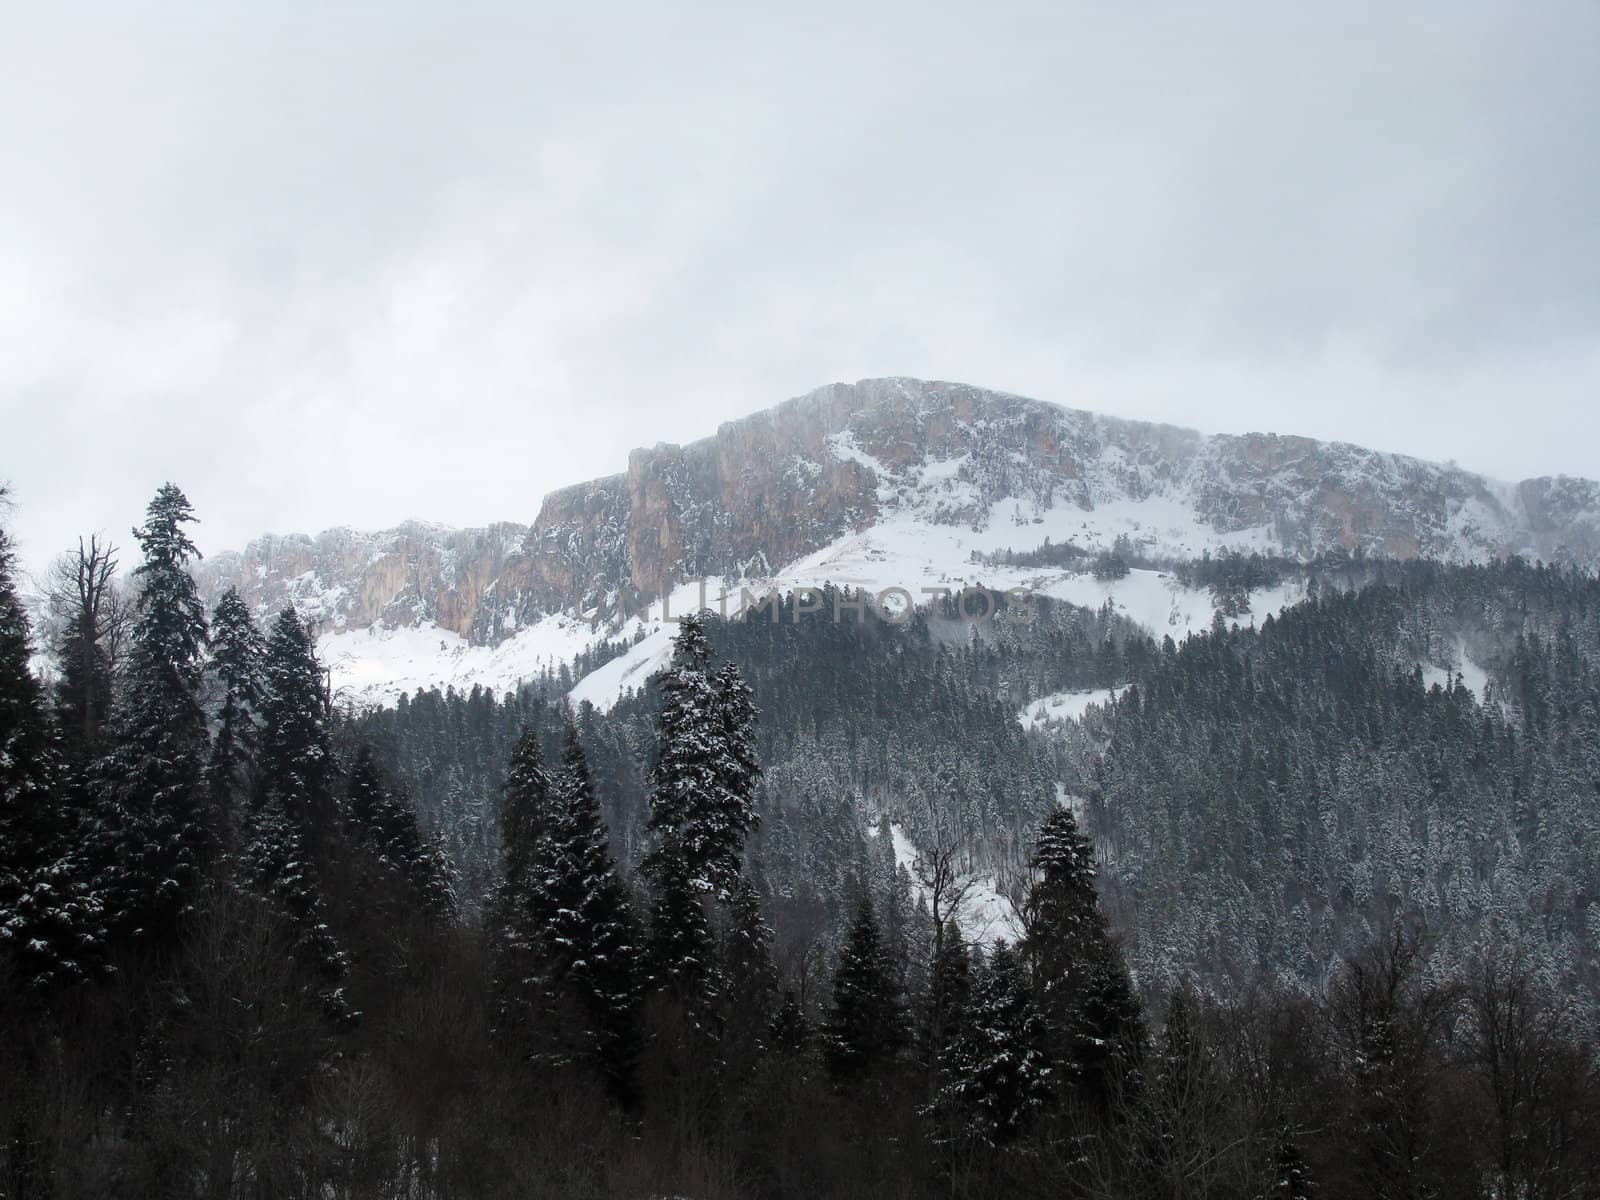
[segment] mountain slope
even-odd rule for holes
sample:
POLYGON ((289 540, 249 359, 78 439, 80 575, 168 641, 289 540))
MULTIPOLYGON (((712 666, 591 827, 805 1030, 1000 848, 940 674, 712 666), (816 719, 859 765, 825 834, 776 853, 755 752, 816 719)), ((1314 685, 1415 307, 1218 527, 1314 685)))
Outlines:
POLYGON ((832 385, 721 427, 710 439, 633 451, 625 473, 549 494, 533 524, 458 531, 414 523, 376 535, 334 530, 315 537, 265 538, 206 564, 201 587, 213 596, 231 583, 262 613, 291 600, 318 619, 340 682, 366 700, 427 683, 506 687, 609 636, 635 637, 659 624, 661 597, 700 577, 732 583, 790 587, 829 581, 877 590, 984 583, 1035 588, 1085 604, 1112 598, 1161 634, 1209 622, 1209 602, 1155 578, 1105 586, 1076 570, 1009 572, 973 566, 973 556, 1067 542, 1092 552, 1120 545, 1151 557, 1183 559, 1228 546, 1306 558, 1337 548, 1397 558, 1479 561, 1515 554, 1592 567, 1600 560, 1600 484, 1551 477, 1507 485, 1452 467, 1342 444, 1268 434, 1209 436, 1176 427, 1116 419, 959 384, 885 379, 832 385))

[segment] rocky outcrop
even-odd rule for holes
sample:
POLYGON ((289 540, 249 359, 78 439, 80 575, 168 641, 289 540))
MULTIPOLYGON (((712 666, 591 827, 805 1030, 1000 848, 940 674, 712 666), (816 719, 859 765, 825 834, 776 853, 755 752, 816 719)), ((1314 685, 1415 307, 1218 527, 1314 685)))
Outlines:
POLYGON ((505 582, 517 574, 527 527, 504 522, 481 529, 456 530, 412 521, 388 532, 363 533, 341 528, 316 535, 267 535, 250 542, 243 552, 221 553, 201 562, 197 578, 202 594, 212 601, 229 587, 237 588, 260 618, 265 618, 291 603, 324 632, 377 625, 400 626, 431 622, 466 637, 486 637, 506 622, 502 613, 505 582))
POLYGON ((559 611, 610 614, 696 576, 762 574, 887 517, 981 528, 1003 509, 1020 526, 1033 514, 1067 504, 1087 514, 1107 506, 1158 503, 1216 534, 1306 557, 1338 546, 1378 555, 1465 560, 1515 554, 1593 567, 1600 558, 1600 485, 1582 479, 1537 479, 1506 486, 1455 468, 1344 444, 1268 434, 1211 437, 1176 427, 1115 419, 959 384, 884 379, 832 385, 718 428, 715 436, 683 446, 664 444, 631 453, 625 473, 549 494, 531 529, 507 524, 457 532, 415 523, 372 536, 338 529, 316 537, 264 538, 206 565, 202 583, 211 594, 233 583, 264 613, 291 600, 332 628, 433 621, 481 644, 494 644, 543 614, 559 611))

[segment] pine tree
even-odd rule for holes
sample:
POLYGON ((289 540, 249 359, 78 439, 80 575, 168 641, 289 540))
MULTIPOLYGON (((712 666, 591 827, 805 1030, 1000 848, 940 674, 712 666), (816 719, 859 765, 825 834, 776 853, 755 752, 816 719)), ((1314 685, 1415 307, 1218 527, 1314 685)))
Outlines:
POLYGON ((35 992, 46 992, 58 985, 83 980, 93 969, 100 949, 99 906, 85 883, 85 869, 73 853, 79 839, 76 820, 63 801, 63 766, 46 708, 44 691, 29 667, 31 648, 29 622, 14 588, 14 555, 7 532, 0 527, 0 963, 8 959, 16 980, 35 992))
POLYGON ((541 922, 534 898, 543 881, 537 874, 547 834, 553 823, 551 785, 536 731, 525 725, 512 753, 501 806, 501 861, 498 881, 486 908, 494 961, 495 1028, 504 1041, 525 1048, 541 1016, 541 922))
POLYGON ((338 833, 331 787, 332 751, 322 673, 308 628, 291 606, 280 612, 268 640, 264 668, 266 690, 262 702, 261 798, 249 823, 246 857, 254 885, 283 911, 293 929, 295 962, 321 997, 326 1012, 337 1021, 354 1019, 341 985, 350 962, 330 924, 321 873, 333 863, 333 840, 338 833))
POLYGON ((568 724, 561 772, 555 783, 554 821, 542 844, 533 903, 542 921, 542 950, 547 986, 575 997, 583 1025, 581 1054, 597 1064, 616 1095, 625 1100, 632 1096, 632 1075, 638 1048, 638 985, 634 966, 642 941, 630 900, 613 862, 585 756, 575 728, 568 724))
POLYGON ((1312 1173, 1301 1152, 1296 1137, 1286 1123, 1280 1130, 1274 1156, 1274 1186, 1268 1194, 1268 1200, 1314 1200, 1317 1189, 1312 1173))
POLYGON ((1023 905, 1027 935, 1023 950, 1048 1028, 1050 1056, 1065 1084, 1070 1074, 1082 1095, 1099 1103, 1108 1100, 1119 1073, 1138 1060, 1144 1037, 1141 1012, 1121 955, 1112 939, 1094 886, 1095 870, 1089 841, 1080 834, 1070 809, 1057 807, 1042 822, 1032 866, 1037 877, 1023 905))
POLYGON ((347 811, 354 842, 370 856, 379 890, 394 894, 398 916, 415 911, 436 919, 447 919, 454 914, 456 903, 447 864, 441 850, 425 842, 419 830, 414 807, 384 776, 367 744, 360 745, 352 765, 347 793, 347 811))
POLYGON ((993 1146, 1014 1140, 1049 1103, 1055 1086, 1045 1046, 1046 1024, 1032 1002, 1023 965, 1015 951, 1002 941, 994 947, 976 982, 968 1013, 940 1059, 940 1090, 934 1109, 946 1118, 946 1128, 993 1146))
POLYGON ((267 792, 277 797, 287 814, 301 826, 310 846, 315 847, 332 832, 334 812, 332 790, 333 754, 323 673, 309 628, 290 605, 280 612, 269 636, 264 663, 266 689, 262 708, 263 726, 261 756, 262 781, 267 792))
POLYGON ((966 1015, 972 992, 971 955, 953 920, 946 924, 944 935, 938 942, 930 968, 927 992, 923 1003, 919 1047, 922 1060, 929 1070, 936 1072, 950 1038, 966 1015))
POLYGON ((825 1031, 824 1054, 830 1073, 840 1081, 871 1075, 892 1065, 909 1040, 902 1000, 876 918, 868 899, 861 897, 834 975, 831 1007, 825 1031))
POLYGON ((650 831, 660 840, 643 865, 653 878, 664 872, 667 859, 678 858, 694 889, 726 902, 733 897, 741 871, 740 858, 745 838, 756 822, 753 791, 759 773, 754 756, 754 708, 748 688, 731 662, 714 675, 710 671, 711 651, 703 622, 697 617, 685 617, 675 640, 674 664, 659 682, 663 704, 657 718, 657 759, 652 774, 650 831))
POLYGON ((723 1057, 735 1074, 749 1070, 766 1049, 778 1003, 778 976, 772 955, 773 933, 763 916, 757 890, 747 879, 740 878, 723 927, 718 956, 723 981, 719 1024, 724 1032, 723 1057))
POLYGON ((208 772, 208 783, 215 819, 226 834, 236 826, 238 801, 250 794, 259 746, 259 721, 267 690, 265 670, 266 644, 239 592, 230 586, 216 604, 211 618, 211 668, 219 694, 213 717, 216 729, 208 772))
POLYGON ((151 947, 171 946, 181 918, 191 910, 197 885, 218 844, 218 833, 204 804, 204 778, 210 746, 200 696, 203 651, 207 640, 205 614, 186 564, 199 554, 183 527, 194 520, 188 501, 174 484, 165 484, 148 507, 145 525, 133 531, 145 555, 134 575, 140 586, 128 671, 122 685, 111 756, 95 768, 95 783, 103 804, 101 853, 106 866, 101 880, 114 930, 151 947))
POLYGON ((287 922, 290 931, 292 960, 305 979, 306 992, 316 995, 327 1017, 342 1024, 356 1017, 341 986, 350 969, 350 960, 330 927, 319 875, 300 822, 285 809, 281 795, 271 792, 251 816, 245 853, 248 879, 262 895, 274 903, 287 922))

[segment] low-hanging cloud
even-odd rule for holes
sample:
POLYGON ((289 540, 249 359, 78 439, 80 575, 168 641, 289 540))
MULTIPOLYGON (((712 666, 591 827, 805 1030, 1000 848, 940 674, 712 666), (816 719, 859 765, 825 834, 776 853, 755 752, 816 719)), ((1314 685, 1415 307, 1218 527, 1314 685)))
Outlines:
POLYGON ((22 5, 0 42, 0 476, 13 480, 25 555, 36 562, 92 528, 127 529, 161 479, 181 481, 201 512, 208 551, 263 531, 387 525, 412 515, 456 523, 531 519, 545 490, 620 468, 631 445, 703 436, 721 422, 833 380, 893 373, 959 379, 1102 411, 1218 429, 1309 433, 1446 459, 1503 477, 1559 472, 1600 475, 1600 164, 1589 145, 1600 122, 1600 9, 1578 0, 1529 8, 1502 4, 1109 6, 1084 4, 736 6, 433 4, 22 5))

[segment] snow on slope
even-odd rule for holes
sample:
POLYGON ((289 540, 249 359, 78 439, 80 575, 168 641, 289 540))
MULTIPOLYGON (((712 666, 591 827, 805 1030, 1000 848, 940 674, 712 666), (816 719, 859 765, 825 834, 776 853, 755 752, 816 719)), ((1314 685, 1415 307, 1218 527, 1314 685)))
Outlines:
POLYGON ((456 633, 431 623, 419 626, 390 628, 374 625, 362 630, 347 630, 324 634, 318 641, 318 654, 331 670, 335 701, 349 701, 359 705, 387 705, 416 690, 437 687, 470 690, 475 684, 499 693, 514 689, 520 680, 537 676, 543 669, 555 669, 606 636, 575 617, 559 613, 543 619, 497 646, 473 645, 456 633))
POLYGON ((1033 728, 1047 721, 1080 720, 1091 705, 1103 705, 1115 696, 1116 688, 1060 692, 1039 698, 1023 708, 1019 714, 1019 720, 1025 728, 1033 728))
MULTIPOLYGON (((958 924, 964 937, 975 943, 987 945, 1001 939, 1016 942, 1022 934, 1013 907, 996 889, 993 876, 988 873, 977 873, 966 878, 968 889, 958 917, 958 924)), ((891 824, 890 829, 897 865, 904 867, 911 879, 914 898, 927 899, 927 892, 918 879, 916 868, 919 851, 899 824, 891 824)), ((867 834, 875 838, 880 836, 877 823, 868 823, 867 834)))
POLYGON ((1486 670, 1467 655, 1464 645, 1458 644, 1454 662, 1446 665, 1427 663, 1421 664, 1425 686, 1431 687, 1436 684, 1443 688, 1448 688, 1455 676, 1459 674, 1463 684, 1475 697, 1480 704, 1485 703, 1488 675, 1486 670))
MULTIPOLYGON (((1158 637, 1170 634, 1175 640, 1210 627, 1215 609, 1208 591, 1184 588, 1162 571, 1134 570, 1121 579, 1103 580, 1070 570, 981 565, 972 561, 973 552, 988 554, 1010 547, 1035 548, 1054 529, 1053 541, 1076 540, 1079 545, 1106 543, 1131 527, 1148 533, 1154 526, 1118 517, 1086 537, 1090 515, 1070 506, 1054 509, 1038 524, 1015 525, 1008 516, 1013 503, 997 504, 987 529, 931 524, 913 514, 896 515, 861 532, 849 534, 768 576, 709 580, 703 599, 709 608, 731 616, 740 613, 745 591, 759 600, 769 589, 783 592, 830 583, 879 595, 901 588, 925 605, 937 590, 981 585, 997 592, 1015 589, 1096 609, 1109 600, 1117 610, 1158 637)), ((670 641, 675 624, 652 621, 653 632, 627 654, 586 677, 571 694, 605 711, 670 658, 670 641)), ((1279 611, 1303 597, 1298 583, 1253 593, 1251 621, 1279 611)), ((679 616, 701 602, 697 586, 685 584, 670 597, 670 614, 679 616)), ((1166 528, 1161 545, 1170 546, 1169 537, 1199 537, 1195 528, 1166 528)), ((1213 533, 1208 546, 1220 544, 1213 533)))
MULTIPOLYGON (((411 627, 342 629, 324 635, 318 646, 332 668, 335 691, 355 704, 388 704, 420 687, 484 687, 501 694, 607 639, 645 639, 580 682, 571 695, 605 710, 669 660, 674 618, 703 604, 730 616, 740 612, 744 588, 757 597, 828 583, 878 594, 900 588, 924 605, 940 590, 979 585, 1002 591, 1015 589, 1094 608, 1108 602, 1157 637, 1169 634, 1177 639, 1210 625, 1214 609, 1207 591, 1183 588, 1161 571, 1135 570, 1115 581, 1062 569, 979 565, 973 557, 1069 542, 1089 551, 1108 549, 1123 535, 1145 552, 1195 557, 1205 550, 1273 548, 1267 529, 1250 529, 1222 535, 1199 522, 1190 507, 1168 498, 1110 502, 1091 512, 1062 501, 1046 509, 1014 498, 995 502, 976 525, 942 523, 941 517, 973 502, 973 484, 961 478, 962 458, 931 462, 891 475, 841 434, 830 442, 835 455, 878 468, 883 518, 767 575, 707 580, 703 597, 698 583, 688 583, 619 628, 597 626, 565 613, 541 618, 496 646, 477 645, 430 622, 411 627)), ((1252 598, 1255 619, 1301 598, 1289 587, 1263 592, 1252 598)))
MULTIPOLYGON (((318 653, 330 668, 336 698, 359 705, 392 704, 403 694, 434 687, 467 690, 476 685, 499 694, 514 690, 520 683, 571 662, 580 653, 604 641, 642 639, 625 654, 586 676, 571 692, 574 703, 587 698, 607 710, 627 691, 641 688, 650 674, 670 660, 676 618, 699 607, 698 585, 686 584, 673 591, 665 603, 654 601, 644 615, 633 617, 616 629, 598 625, 568 614, 556 614, 540 619, 494 647, 477 645, 430 622, 419 626, 340 631, 319 638, 318 653)), ((715 606, 715 592, 706 597, 715 606)))

